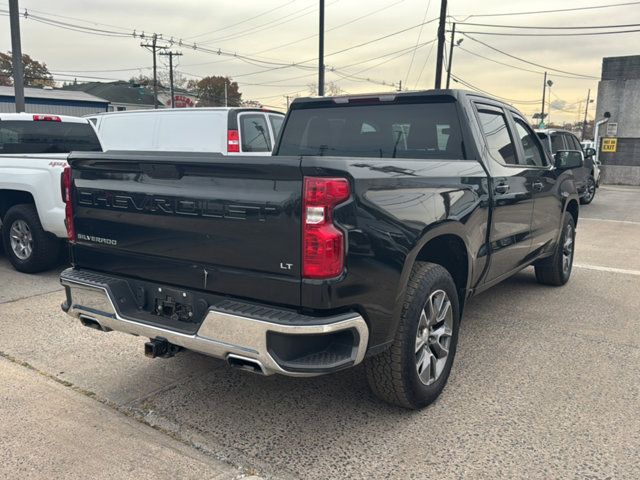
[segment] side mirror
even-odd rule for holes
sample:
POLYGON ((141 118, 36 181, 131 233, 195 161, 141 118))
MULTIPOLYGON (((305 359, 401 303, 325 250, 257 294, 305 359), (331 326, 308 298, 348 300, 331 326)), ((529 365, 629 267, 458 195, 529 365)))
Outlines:
POLYGON ((575 150, 561 150, 556 152, 554 156, 555 162, 555 167, 559 170, 566 170, 570 169, 579 168, 583 166, 584 162, 584 156, 583 152, 575 150))
POLYGON ((593 148, 592 148, 589 147, 584 150, 584 158, 593 157, 596 155, 596 150, 593 148))

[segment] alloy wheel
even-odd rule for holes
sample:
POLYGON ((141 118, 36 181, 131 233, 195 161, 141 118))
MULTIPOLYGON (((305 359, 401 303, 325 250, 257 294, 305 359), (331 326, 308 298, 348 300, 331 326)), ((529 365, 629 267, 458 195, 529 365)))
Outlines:
POLYGON ((33 235, 27 223, 23 220, 15 220, 11 226, 9 234, 10 236, 10 242, 12 250, 16 257, 22 260, 26 260, 31 257, 33 250, 33 235))
POLYGON ((564 236, 564 240, 562 248, 562 268, 564 275, 568 274, 572 267, 573 256, 574 250, 574 237, 572 224, 568 223, 565 228, 564 236))
POLYGON ((448 358, 453 328, 453 314, 451 302, 447 294, 442 290, 436 290, 429 297, 421 313, 416 334, 415 349, 415 355, 416 369, 421 382, 426 385, 430 385, 438 379, 444 370, 448 358))
POLYGON ((583 198, 586 203, 587 203, 591 202, 596 192, 596 185, 595 181, 591 178, 589 178, 587 182, 587 186, 586 191, 583 198))

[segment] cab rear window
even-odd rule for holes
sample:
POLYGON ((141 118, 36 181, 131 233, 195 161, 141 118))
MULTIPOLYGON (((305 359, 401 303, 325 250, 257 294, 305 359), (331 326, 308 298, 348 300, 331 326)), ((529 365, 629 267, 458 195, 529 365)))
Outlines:
POLYGON ((350 156, 354 157, 405 158, 464 159, 461 131, 457 111, 454 103, 417 103, 413 104, 378 103, 365 105, 358 104, 323 107, 308 107, 292 110, 282 135, 278 155, 350 156))
POLYGON ((72 151, 102 151, 101 145, 93 128, 87 123, 74 123, 47 121, 0 121, 0 154, 28 154, 51 153, 68 153, 72 151))

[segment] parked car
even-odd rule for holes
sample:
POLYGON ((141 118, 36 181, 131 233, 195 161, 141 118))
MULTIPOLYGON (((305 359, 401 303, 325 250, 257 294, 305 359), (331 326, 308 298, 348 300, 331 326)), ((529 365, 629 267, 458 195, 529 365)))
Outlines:
POLYGON ((581 204, 588 204, 592 202, 595 197, 598 185, 599 171, 599 167, 595 159, 596 150, 589 146, 583 150, 583 147, 575 135, 569 131, 557 129, 538 129, 536 131, 544 146, 552 155, 561 150, 579 150, 584 152, 585 160, 583 166, 574 170, 575 181, 580 197, 581 204))
POLYGON ((254 155, 259 156, 270 155, 282 125, 284 114, 275 111, 251 108, 219 107, 221 108, 187 108, 127 111, 103 113, 87 117, 95 125, 105 150, 125 150, 214 152, 226 155, 254 155))
POLYGON ((596 145, 593 140, 584 140, 580 142, 582 147, 583 152, 585 153, 585 157, 590 157, 593 162, 594 170, 593 176, 596 183, 596 187, 600 187, 600 181, 601 163, 598 159, 596 145))
POLYGON ((0 114, 0 206, 1 234, 5 254, 16 270, 28 273, 39 272, 50 268, 59 260, 60 248, 67 234, 64 222, 65 208, 61 192, 61 175, 67 163, 66 159, 70 151, 101 151, 101 145, 93 128, 85 118, 44 114, 19 113, 15 114, 0 114))
POLYGON ((446 384, 457 347, 460 319, 468 299, 532 264, 540 284, 561 286, 571 277, 579 204, 572 171, 583 163, 582 151, 558 151, 552 161, 522 114, 507 104, 475 93, 454 90, 434 91, 293 100, 273 156, 268 163, 250 156, 228 157, 197 153, 139 152, 73 153, 65 178, 73 266, 60 275, 67 294, 63 309, 89 327, 105 331, 115 330, 150 338, 144 349, 149 357, 169 357, 183 347, 226 360, 232 366, 267 375, 313 376, 339 371, 365 361, 368 380, 374 392, 389 403, 418 409, 434 401, 446 384))

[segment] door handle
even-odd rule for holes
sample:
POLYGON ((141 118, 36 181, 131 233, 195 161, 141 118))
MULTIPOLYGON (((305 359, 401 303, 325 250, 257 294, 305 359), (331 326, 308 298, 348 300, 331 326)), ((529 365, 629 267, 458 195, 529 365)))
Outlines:
POLYGON ((495 185, 494 189, 497 194, 506 194, 509 192, 510 188, 509 184, 505 183, 503 183, 495 185))
POLYGON ((544 187, 544 184, 540 181, 534 181, 533 183, 532 181, 532 186, 535 191, 542 191, 544 187))

